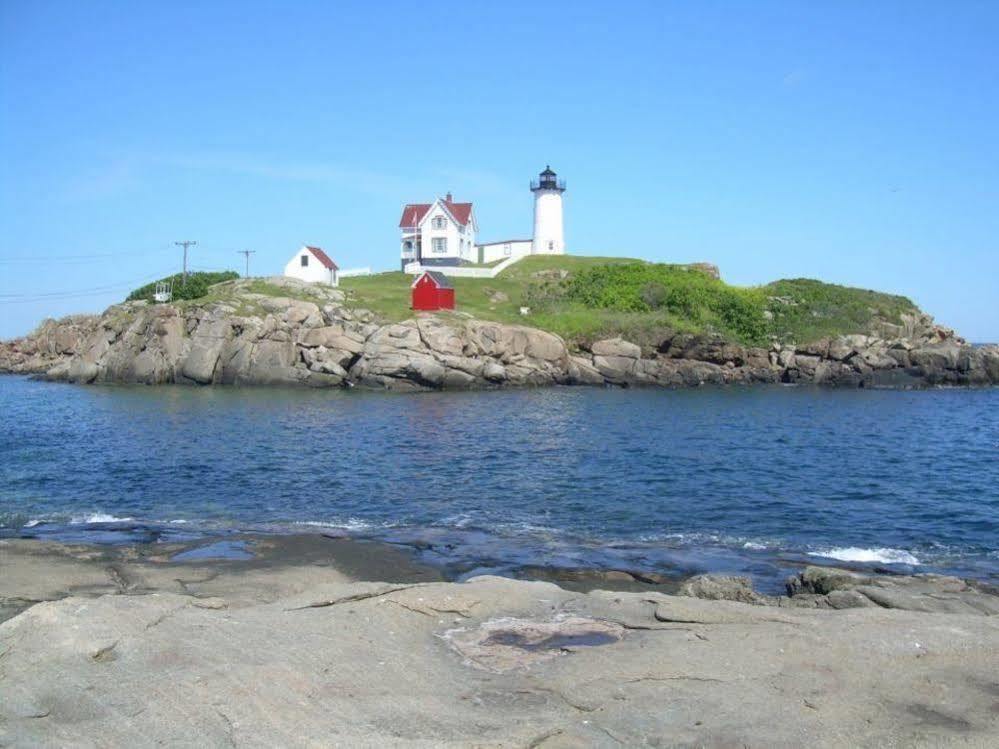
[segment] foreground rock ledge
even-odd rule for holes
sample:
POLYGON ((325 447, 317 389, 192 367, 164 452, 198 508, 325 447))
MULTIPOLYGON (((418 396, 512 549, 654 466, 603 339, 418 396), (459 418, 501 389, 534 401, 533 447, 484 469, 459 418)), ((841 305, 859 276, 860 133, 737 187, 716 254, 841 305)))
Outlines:
POLYGON ((198 303, 150 305, 139 301, 113 306, 100 316, 77 316, 45 321, 31 336, 0 344, 0 372, 26 373, 79 383, 302 385, 312 387, 363 387, 394 390, 469 389, 556 384, 683 387, 716 384, 803 382, 842 386, 913 387, 931 385, 986 385, 999 382, 999 346, 972 347, 926 315, 905 315, 904 325, 880 324, 877 330, 804 344, 776 343, 768 348, 745 347, 710 336, 664 331, 653 348, 645 348, 618 338, 591 342, 576 351, 555 335, 535 328, 482 321, 461 314, 427 315, 398 323, 380 325, 371 312, 349 306, 340 290, 274 277, 269 286, 287 289, 288 297, 255 294, 252 280, 233 281, 214 287, 219 298, 198 303))
POLYGON ((247 601, 245 580, 232 600, 217 588, 210 597, 163 593, 66 598, 37 604, 0 626, 0 744, 23 746, 487 746, 491 747, 658 746, 756 747, 995 746, 999 739, 999 617, 863 608, 838 611, 767 606, 648 593, 570 592, 550 584, 481 576, 464 583, 347 583, 333 570, 323 583, 311 572, 308 587, 269 602, 247 601))

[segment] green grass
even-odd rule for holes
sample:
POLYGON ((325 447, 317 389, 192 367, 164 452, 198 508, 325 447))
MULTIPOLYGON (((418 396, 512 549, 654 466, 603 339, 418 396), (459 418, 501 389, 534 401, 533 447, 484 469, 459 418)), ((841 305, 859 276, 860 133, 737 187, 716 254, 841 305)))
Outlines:
POLYGON ((461 267, 476 268, 491 268, 497 265, 505 260, 507 258, 502 258, 497 260, 489 262, 477 263, 464 263, 461 267))
MULTIPOLYGON (((449 278, 455 287, 457 310, 481 319, 528 325, 546 329, 574 340, 578 331, 586 330, 591 334, 605 327, 592 311, 580 310, 560 315, 520 315, 519 307, 529 305, 524 293, 534 285, 544 281, 533 274, 564 270, 572 273, 588 268, 610 264, 639 262, 632 259, 567 256, 533 256, 519 261, 492 279, 449 278)), ((410 285, 415 277, 401 272, 390 272, 366 276, 341 279, 340 288, 348 293, 348 301, 355 306, 370 309, 386 321, 398 321, 412 317, 410 285)))
POLYGON ((810 279, 783 279, 762 287, 769 299, 768 308, 774 316, 771 326, 772 332, 779 337, 804 342, 841 334, 866 332, 873 321, 880 320, 899 325, 901 314, 918 312, 918 308, 906 297, 873 291, 830 284, 810 279))
MULTIPOLYGON (((666 331, 711 332, 742 343, 763 345, 772 337, 804 343, 826 336, 868 332, 876 319, 898 324, 901 313, 916 311, 915 304, 903 297, 833 285, 806 279, 781 280, 762 287, 735 287, 683 266, 645 263, 629 258, 562 256, 536 256, 523 259, 492 279, 453 278, 458 310, 486 320, 528 325, 553 332, 573 343, 583 343, 618 334, 641 345, 656 345, 666 331), (521 305, 532 308, 528 316, 519 315, 521 305)), ((383 319, 396 322, 410 317, 410 285, 414 277, 399 272, 344 279, 341 284, 351 304, 370 309, 383 319)))

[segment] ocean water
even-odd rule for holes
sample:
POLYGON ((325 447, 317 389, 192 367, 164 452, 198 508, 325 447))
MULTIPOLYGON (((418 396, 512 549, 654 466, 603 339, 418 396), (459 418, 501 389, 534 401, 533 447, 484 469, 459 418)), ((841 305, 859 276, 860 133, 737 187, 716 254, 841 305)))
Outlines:
POLYGON ((999 389, 914 391, 826 390, 807 387, 711 388, 679 391, 576 388, 405 395, 360 392, 178 387, 81 387, 0 376, 0 535, 112 543, 204 538, 211 544, 235 531, 342 533, 414 546, 423 558, 459 577, 488 571, 508 574, 523 566, 601 567, 683 574, 712 571, 748 574, 763 588, 776 589, 787 573, 807 563, 952 573, 999 582, 999 389))

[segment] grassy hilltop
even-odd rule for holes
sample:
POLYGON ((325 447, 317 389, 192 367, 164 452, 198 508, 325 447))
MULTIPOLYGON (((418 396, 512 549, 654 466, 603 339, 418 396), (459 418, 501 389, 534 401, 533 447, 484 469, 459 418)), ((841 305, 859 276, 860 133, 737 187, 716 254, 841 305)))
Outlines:
MULTIPOLYGON (((903 297, 802 279, 781 280, 761 287, 735 287, 687 266, 646 263, 636 259, 568 256, 533 256, 521 260, 493 279, 453 278, 458 310, 482 319, 524 324, 552 331, 571 341, 589 341, 616 334, 639 343, 653 342, 664 329, 694 332, 712 332, 746 344, 765 344, 772 336, 804 343, 829 335, 867 332, 876 319, 898 324, 901 313, 917 311, 914 303, 903 297), (528 316, 519 315, 522 305, 532 308, 528 316)), ((342 280, 341 286, 353 304, 371 309, 387 320, 401 320, 413 315, 409 308, 411 276, 397 271, 342 280)))
MULTIPOLYGON (((716 334, 744 344, 764 345, 773 337, 803 343, 832 335, 868 332, 876 321, 899 324, 901 314, 918 311, 914 304, 904 297, 801 279, 780 280, 761 287, 735 287, 690 266, 649 263, 629 258, 565 256, 530 256, 513 265, 493 279, 451 278, 455 287, 458 311, 486 320, 527 325, 554 332, 571 342, 582 343, 617 335, 640 344, 656 345, 665 330, 716 334), (529 315, 520 315, 520 307, 530 307, 529 315)), ((238 274, 230 272, 217 274, 191 273, 186 288, 174 277, 174 300, 186 305, 222 301, 232 304, 239 315, 263 314, 263 310, 244 291, 267 296, 297 295, 312 302, 308 294, 254 278, 242 287, 232 282, 238 274)), ((370 309, 387 322, 411 318, 410 287, 413 277, 400 272, 390 272, 341 280, 349 305, 370 309)), ((134 291, 128 299, 152 299, 155 283, 134 291)))

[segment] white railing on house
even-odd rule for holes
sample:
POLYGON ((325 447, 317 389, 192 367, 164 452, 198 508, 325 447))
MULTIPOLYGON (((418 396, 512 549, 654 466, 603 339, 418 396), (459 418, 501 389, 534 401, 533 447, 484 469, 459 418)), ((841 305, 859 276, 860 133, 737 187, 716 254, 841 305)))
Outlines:
POLYGON ((492 278, 527 255, 517 255, 505 259, 497 264, 489 268, 464 266, 424 266, 417 262, 407 264, 404 269, 404 273, 416 275, 426 270, 442 272, 445 276, 475 278, 492 278))

